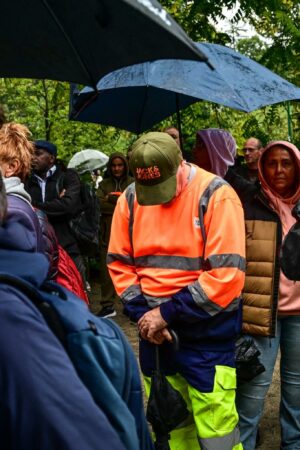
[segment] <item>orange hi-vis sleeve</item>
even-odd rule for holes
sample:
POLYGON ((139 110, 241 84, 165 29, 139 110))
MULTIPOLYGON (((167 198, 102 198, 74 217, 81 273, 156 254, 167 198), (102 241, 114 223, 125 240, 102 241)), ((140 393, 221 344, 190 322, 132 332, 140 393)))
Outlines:
POLYGON ((240 295, 244 282, 245 260, 245 238, 243 210, 239 200, 233 189, 224 181, 207 172, 197 168, 195 175, 183 192, 169 203, 164 205, 142 206, 138 204, 134 192, 134 185, 131 185, 118 201, 113 219, 108 255, 108 267, 118 294, 126 300, 132 298, 142 292, 151 306, 168 299, 180 289, 189 286, 194 299, 201 306, 205 299, 219 308, 225 308, 240 295), (200 208, 205 208, 202 225, 200 208))

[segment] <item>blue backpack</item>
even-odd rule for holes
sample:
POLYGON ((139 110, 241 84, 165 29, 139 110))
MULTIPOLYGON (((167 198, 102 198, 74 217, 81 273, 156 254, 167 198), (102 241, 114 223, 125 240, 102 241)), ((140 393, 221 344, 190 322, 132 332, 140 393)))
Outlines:
POLYGON ((98 318, 89 311, 85 303, 69 291, 54 282, 47 282, 39 289, 28 282, 16 277, 5 274, 0 274, 0 282, 14 286, 33 302, 43 315, 49 327, 61 342, 70 358, 80 378, 91 393, 95 402, 105 414, 126 448, 130 450, 154 450, 144 413, 143 398, 138 366, 132 349, 125 336, 117 324, 108 319, 98 318))

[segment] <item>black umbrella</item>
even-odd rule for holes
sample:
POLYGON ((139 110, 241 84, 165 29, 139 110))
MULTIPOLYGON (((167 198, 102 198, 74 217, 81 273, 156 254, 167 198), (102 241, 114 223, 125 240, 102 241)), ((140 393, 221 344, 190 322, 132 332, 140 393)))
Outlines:
POLYGON ((163 58, 177 58, 201 60, 208 59, 197 48, 181 28, 166 12, 156 0, 9 0, 1 2, 0 28, 0 52, 1 58, 0 77, 16 77, 46 79, 69 81, 95 86, 101 77, 118 68, 141 62, 163 58))
MULTIPOLYGON (((155 350, 156 352, 156 367, 151 378, 151 388, 147 408, 146 416, 156 436, 155 449, 158 450, 168 450, 170 449, 168 441, 169 441, 170 437, 169 433, 180 424, 186 420, 190 414, 185 401, 179 391, 173 388, 171 384, 168 381, 160 365, 159 345, 157 345, 155 350)), ((173 345, 178 348, 178 338, 176 334, 173 330, 169 330, 173 338, 173 345)))

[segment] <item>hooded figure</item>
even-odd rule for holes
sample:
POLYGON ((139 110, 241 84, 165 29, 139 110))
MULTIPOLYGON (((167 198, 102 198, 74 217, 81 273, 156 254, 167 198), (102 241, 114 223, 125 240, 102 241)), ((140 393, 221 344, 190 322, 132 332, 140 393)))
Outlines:
MULTIPOLYGON (((279 348, 282 354, 280 373, 282 374, 280 415, 281 431, 281 448, 296 448, 299 442, 300 428, 300 412, 298 406, 300 402, 300 371, 298 362, 300 358, 300 282, 287 279, 281 271, 279 258, 282 241, 296 221, 291 212, 300 201, 300 154, 296 146, 286 141, 274 141, 269 143, 262 152, 258 164, 259 186, 240 176, 229 167, 233 165, 235 149, 234 139, 224 130, 207 129, 199 131, 193 153, 194 161, 203 168, 224 177, 234 188, 242 201, 245 217, 246 239, 246 278, 243 293, 243 333, 251 336, 260 353, 259 359, 266 370, 250 381, 238 386, 236 402, 239 416, 239 426, 244 450, 254 450, 259 422, 262 415, 265 397, 272 380, 272 376, 279 348)), ((294 251, 298 251, 299 245, 294 251)))
MULTIPOLYGON (((246 233, 246 279, 243 294, 243 331, 252 337, 260 352, 260 360, 267 370, 250 381, 238 387, 237 394, 237 405, 240 421, 241 439, 245 450, 252 450, 255 446, 256 433, 262 413, 266 394, 271 383, 275 364, 280 347, 281 351, 280 371, 281 375, 281 391, 280 414, 281 436, 280 448, 298 448, 300 432, 300 368, 298 362, 300 358, 300 282, 287 279, 281 270, 279 257, 283 240, 296 221, 291 212, 300 201, 300 155, 296 146, 286 141, 273 141, 266 146, 259 160, 258 167, 260 186, 250 183, 229 171, 227 179, 239 193, 244 208, 246 233)), ((293 251, 298 253, 300 245, 296 245, 293 251)))
MULTIPOLYGON (((99 197, 101 208, 101 213, 102 223, 107 218, 102 216, 110 216, 110 223, 108 228, 110 229, 111 220, 118 197, 126 188, 130 184, 135 180, 129 174, 128 176, 129 170, 127 159, 125 155, 119 152, 111 154, 108 161, 106 175, 99 185, 97 192, 97 196, 99 197)), ((106 232, 103 236, 101 233, 101 238, 106 245, 108 245, 110 232, 106 232)))
POLYGON ((32 252, 44 252, 44 244, 42 234, 37 217, 31 205, 31 197, 25 190, 23 182, 27 175, 31 167, 33 152, 33 143, 29 140, 30 134, 28 129, 23 125, 11 122, 3 125, 0 131, 0 167, 7 196, 8 209, 7 214, 7 219, 10 223, 9 233, 12 233, 12 239, 17 248, 21 244, 26 246, 26 250, 32 252))
POLYGON ((217 175, 223 178, 227 171, 229 166, 233 166, 235 161, 236 151, 236 142, 232 135, 227 130, 212 128, 208 128, 210 129, 198 130, 196 136, 196 141, 193 150, 193 162, 200 167, 217 175))
POLYGON ((291 215, 291 211, 300 198, 300 156, 299 151, 296 146, 289 142, 285 141, 274 141, 267 145, 264 150, 258 164, 259 178, 262 189, 274 208, 280 216, 283 228, 283 238, 296 221, 296 219, 291 215), (293 159, 295 165, 293 169, 296 176, 288 179, 288 176, 284 176, 280 174, 275 174, 274 181, 268 173, 268 170, 265 163, 266 157, 271 150, 278 147, 281 147, 290 153, 293 159), (287 184, 286 193, 284 185, 287 184))
POLYGON ((107 269, 106 260, 111 228, 112 219, 117 200, 126 187, 134 181, 132 177, 128 175, 129 171, 127 160, 125 155, 116 151, 110 157, 107 166, 107 176, 99 185, 97 193, 100 203, 101 218, 100 233, 100 273, 101 295, 100 303, 102 308, 98 315, 105 317, 112 317, 116 315, 114 307, 114 296, 116 295, 114 287, 107 269))

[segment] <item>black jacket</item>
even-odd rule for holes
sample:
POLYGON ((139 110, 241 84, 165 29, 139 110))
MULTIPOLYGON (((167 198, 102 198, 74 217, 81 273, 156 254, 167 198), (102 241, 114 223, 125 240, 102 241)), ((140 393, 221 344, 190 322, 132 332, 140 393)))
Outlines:
POLYGON ((72 257, 80 254, 77 242, 70 229, 69 224, 70 218, 78 212, 81 206, 80 193, 80 180, 76 171, 70 169, 64 172, 58 167, 53 175, 47 178, 45 196, 45 200, 43 203, 41 189, 35 176, 32 174, 25 184, 25 188, 31 197, 33 206, 40 209, 46 213, 48 218, 54 229, 59 243, 72 257), (65 188, 65 194, 60 198, 58 192, 65 188))

